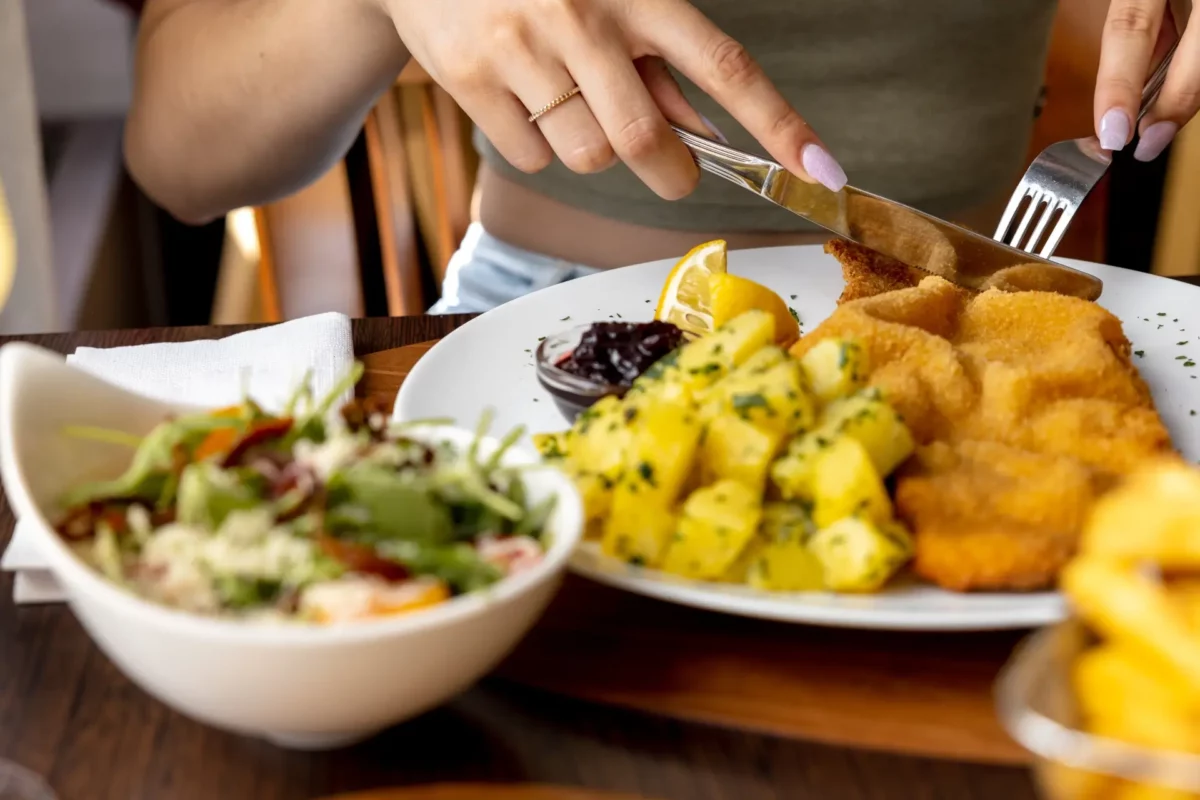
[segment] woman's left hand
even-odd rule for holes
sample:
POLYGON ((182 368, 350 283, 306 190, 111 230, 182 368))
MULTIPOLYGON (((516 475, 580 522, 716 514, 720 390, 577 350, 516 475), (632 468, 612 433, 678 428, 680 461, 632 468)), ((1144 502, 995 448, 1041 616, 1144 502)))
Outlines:
POLYGON ((1160 94, 1138 127, 1139 140, 1133 156, 1140 161, 1151 161, 1159 156, 1179 131, 1200 109, 1200 24, 1194 11, 1191 25, 1186 19, 1175 19, 1170 7, 1183 8, 1192 5, 1169 0, 1111 0, 1104 29, 1094 108, 1096 131, 1102 146, 1109 150, 1122 150, 1132 139, 1134 124, 1138 117, 1142 92, 1148 76, 1177 37, 1177 30, 1184 29, 1160 94))

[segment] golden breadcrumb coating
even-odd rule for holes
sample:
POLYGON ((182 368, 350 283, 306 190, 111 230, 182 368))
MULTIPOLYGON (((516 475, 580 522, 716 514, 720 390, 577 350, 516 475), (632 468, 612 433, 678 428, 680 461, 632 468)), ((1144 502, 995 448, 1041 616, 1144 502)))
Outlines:
POLYGON ((1131 362, 1131 348, 1116 317, 1091 301, 1045 292, 967 292, 935 276, 916 280, 920 272, 846 243, 832 242, 826 249, 842 260, 851 299, 791 349, 798 356, 826 337, 853 338, 865 348, 869 384, 879 387, 911 428, 920 446, 895 479, 897 513, 913 528, 916 542, 915 571, 949 590, 1048 588, 1074 550, 1085 515, 1096 497, 1145 458, 1170 450, 1170 441, 1147 387, 1131 362))

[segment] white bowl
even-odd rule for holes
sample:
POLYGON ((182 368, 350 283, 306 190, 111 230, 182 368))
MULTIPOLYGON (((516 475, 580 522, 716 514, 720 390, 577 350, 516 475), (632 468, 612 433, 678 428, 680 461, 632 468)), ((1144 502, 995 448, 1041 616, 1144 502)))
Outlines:
MULTIPOLYGON (((285 746, 317 749, 350 743, 435 706, 470 686, 503 658, 536 621, 556 590, 566 563, 581 536, 583 517, 579 496, 569 480, 556 470, 532 470, 525 475, 532 503, 554 494, 559 500, 548 523, 549 549, 540 565, 502 581, 485 591, 464 595, 430 609, 395 618, 326 627, 255 624, 200 616, 151 603, 111 583, 75 556, 51 526, 61 511, 55 500, 80 481, 119 474, 130 454, 119 446, 65 438, 62 432, 67 425, 101 426, 144 434, 168 414, 196 409, 162 403, 122 390, 65 363, 61 356, 19 342, 0 348, 0 476, 13 510, 38 539, 37 545, 65 591, 72 609, 97 644, 130 679, 168 705, 197 720, 235 732, 264 737, 285 746)), ((457 428, 436 428, 427 436, 465 446, 474 434, 457 428)), ((532 453, 514 450, 503 458, 507 464, 535 463, 532 453)))

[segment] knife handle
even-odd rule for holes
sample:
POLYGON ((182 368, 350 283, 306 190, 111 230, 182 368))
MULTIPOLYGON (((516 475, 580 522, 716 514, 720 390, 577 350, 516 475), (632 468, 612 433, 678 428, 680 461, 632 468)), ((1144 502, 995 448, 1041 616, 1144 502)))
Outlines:
POLYGON ((674 131, 689 150, 700 168, 761 195, 770 196, 769 187, 773 186, 773 179, 784 170, 776 163, 694 134, 672 125, 674 131))

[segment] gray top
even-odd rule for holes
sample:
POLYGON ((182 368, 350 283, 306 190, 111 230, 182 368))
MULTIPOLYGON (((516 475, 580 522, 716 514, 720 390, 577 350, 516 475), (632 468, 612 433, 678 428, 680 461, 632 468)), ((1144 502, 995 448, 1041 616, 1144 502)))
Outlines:
MULTIPOLYGON (((945 217, 979 207, 1009 192, 1023 168, 1056 5, 1055 0, 692 0, 715 23, 747 47, 782 92, 821 135, 856 186, 945 217)), ((622 164, 598 175, 577 176, 557 161, 539 174, 527 175, 509 166, 477 130, 476 144, 487 163, 510 179, 561 202, 611 218, 658 228, 705 231, 812 231, 812 225, 714 176, 705 175, 694 194, 674 204, 659 199, 622 164)), ((761 147, 722 109, 688 81, 680 79, 688 99, 739 148, 761 153, 761 147)))

